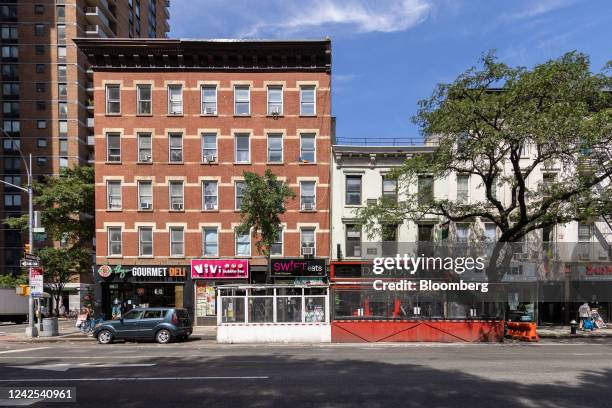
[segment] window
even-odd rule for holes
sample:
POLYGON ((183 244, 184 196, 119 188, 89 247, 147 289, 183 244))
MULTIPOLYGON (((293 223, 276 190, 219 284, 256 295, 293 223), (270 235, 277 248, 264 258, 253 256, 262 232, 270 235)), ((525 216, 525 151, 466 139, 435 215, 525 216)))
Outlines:
POLYGON ((63 22, 65 19, 65 6, 61 5, 57 5, 59 6, 56 6, 56 16, 58 21, 63 22))
POLYGON ((20 131, 20 122, 16 120, 4 120, 3 123, 3 128, 5 132, 10 133, 19 133, 20 131))
POLYGON ((34 7, 34 13, 38 15, 40 15, 44 14, 45 6, 41 4, 35 4, 34 7))
POLYGON ((3 86, 3 95, 6 96, 18 96, 20 92, 20 90, 19 83, 4 83, 3 86))
POLYGON ((18 58, 19 54, 19 50, 18 46, 2 46, 2 58, 18 58))
POLYGON ((251 240, 250 233, 240 234, 236 229, 235 234, 235 252, 236 256, 250 256, 251 252, 251 240))
POLYGON ((36 161, 38 166, 46 166, 48 163, 48 158, 46 157, 37 157, 36 161))
POLYGON ((140 210, 151 210, 152 208, 153 190, 152 181, 138 181, 139 207, 140 210))
POLYGON ((205 180, 207 181, 203 181, 203 210, 213 210, 217 209, 218 201, 218 181, 211 181, 205 180))
POLYGON ((485 223, 485 242, 488 243, 492 243, 496 242, 497 228, 495 224, 493 223, 485 223))
POLYGON ((383 176, 382 185, 382 197, 385 202, 397 202, 397 179, 390 179, 383 176))
POLYGON ((202 102, 201 113, 204 115, 217 115, 217 89, 215 85, 205 85, 201 87, 201 104, 202 102))
POLYGON ((170 227, 170 256, 184 256, 184 232, 183 227, 170 227))
POLYGON ((58 46, 57 49, 57 53, 58 59, 65 59, 67 55, 67 48, 64 46, 58 46))
POLYGON ((11 115, 15 115, 19 114, 19 102, 3 102, 3 113, 6 114, 11 115))
POLYGON ((268 134, 268 163, 283 163, 283 141, 282 134, 268 134))
POLYGON ((203 256, 218 256, 218 232, 217 228, 209 227, 205 227, 202 232, 203 248, 203 256))
POLYGON ((160 310, 146 310, 143 315, 142 319, 162 319, 165 313, 164 311, 160 310))
POLYGON ((138 161, 141 163, 152 163, 152 138, 151 134, 147 133, 138 133, 138 161))
POLYGON ((17 40, 18 38, 18 30, 17 26, 2 26, 1 29, 1 38, 4 40, 17 40))
POLYGON ((273 256, 282 256, 283 254, 283 231, 281 228, 278 232, 274 241, 271 245, 270 248, 270 255, 273 256))
POLYGON ((21 194, 19 193, 14 193, 8 194, 10 193, 5 193, 4 196, 4 206, 7 207, 20 207, 21 205, 21 194))
POLYGON ((43 36, 45 31, 45 27, 44 24, 35 24, 34 29, 35 36, 43 36))
MULTIPOLYGON (((68 130, 68 122, 64 120, 63 121, 59 121, 59 130, 60 136, 67 136, 68 130)), ((119 143, 117 145, 119 148, 119 143)))
POLYGON ((35 53, 36 55, 40 55, 44 54, 44 45, 37 44, 36 46, 35 44, 35 53))
POLYGON ((183 162, 183 145, 182 134, 169 134, 169 162, 183 162))
POLYGON ((122 232, 120 227, 109 227, 107 231, 108 233, 108 256, 121 256, 122 252, 122 232))
POLYGON ((38 74, 44 74, 45 70, 45 65, 43 64, 36 64, 35 68, 35 72, 38 74))
POLYGON ((347 175, 346 178, 346 205, 361 205, 361 184, 362 180, 361 176, 353 175, 347 175))
POLYGON ((63 99, 67 98, 67 93, 68 95, 67 88, 67 84, 58 84, 58 93, 59 97, 63 99))
POLYGON ((6 151, 19 151, 20 149, 20 140, 14 140, 10 139, 6 138, 8 139, 3 139, 3 149, 6 151))
POLYGON ((300 162, 305 163, 313 163, 316 161, 315 140, 315 134, 300 134, 300 162))
POLYGON ((248 85, 245 86, 235 86, 234 89, 235 111, 235 115, 250 115, 250 89, 248 85))
POLYGON ((47 121, 45 120, 37 120, 37 128, 40 129, 46 129, 47 127, 47 121))
POLYGON ((457 243, 462 244, 467 244, 469 236, 469 224, 465 223, 459 223, 457 224, 456 225, 456 239, 457 243))
POLYGON ((48 144, 47 139, 42 138, 38 138, 37 141, 37 147, 40 148, 46 148, 48 144))
POLYGON ((168 85, 168 113, 171 115, 183 115, 183 94, 182 85, 168 85))
POLYGON ((242 204, 242 200, 244 195, 245 183, 244 181, 236 181, 235 184, 235 208, 236 210, 240 210, 242 204))
POLYGON ((522 145, 520 147, 520 158, 528 158, 529 156, 530 151, 529 148, 529 143, 526 141, 524 141, 522 145))
POLYGON ((460 204, 469 204, 469 175, 457 175, 457 202, 460 204))
POLYGON ((153 256, 153 229, 150 227, 139 227, 138 232, 139 230, 139 256, 143 257, 144 256, 153 256))
POLYGON ((579 223, 578 228, 578 242, 589 242, 591 241, 592 233, 592 228, 591 224, 579 223))
POLYGON ((120 114, 120 85, 106 85, 106 114, 120 114))
POLYGON ((142 318, 143 312, 142 310, 132 310, 122 316, 125 320, 138 320, 142 318))
POLYGON ((183 211, 184 207, 183 181, 170 181, 169 185, 170 203, 170 209, 176 211, 183 211))
POLYGON ((21 186, 22 181, 21 180, 21 176, 17 176, 13 175, 14 176, 4 176, 4 181, 10 183, 14 185, 21 186))
POLYGON ((108 133, 107 136, 107 162, 121 162, 121 147, 120 134, 114 133, 108 133))
POLYGON ((56 28, 57 32, 57 37, 58 43, 65 43, 66 39, 66 26, 62 24, 63 25, 59 25, 59 23, 56 28))
POLYGON ((361 257, 361 225, 353 224, 348 224, 345 226, 346 230, 346 243, 345 241, 346 255, 348 257, 361 257))
MULTIPOLYGON (((14 64, 3 64, 2 67, 2 79, 7 80, 19 80, 19 72, 18 65, 14 64)), ((40 64, 38 65, 43 65, 44 67, 44 64, 40 64)))
POLYGON ((67 77, 67 66, 62 64, 57 66, 58 70, 58 80, 61 81, 66 81, 67 77))
POLYGON ((68 153, 68 140, 66 139, 59 139, 59 154, 62 155, 67 155, 68 153))
POLYGON ((62 118, 66 118, 68 115, 68 103, 66 102, 58 102, 58 108, 59 116, 62 118))
POLYGON ((235 163, 250 163, 250 142, 248 134, 235 134, 235 163))
POLYGON ((202 135, 202 163, 209 163, 213 162, 217 160, 217 138, 216 134, 212 133, 206 133, 202 135))
POLYGON ((36 83, 36 92, 39 93, 44 93, 46 90, 46 84, 44 83, 36 83))
POLYGON ((315 256, 315 228, 302 228, 300 236, 301 241, 301 255, 310 255, 315 256))
POLYGON ((418 176, 418 205, 425 205, 430 204, 433 200, 434 196, 433 185, 433 176, 418 176))
POLYGON ((110 210, 118 210, 122 208, 122 200, 121 181, 112 180, 114 181, 107 181, 107 186, 108 204, 107 208, 110 210))
POLYGON ((315 86, 300 86, 300 115, 305 116, 312 116, 316 114, 315 95, 315 86))
POLYGON ((137 87, 137 113, 140 115, 150 115, 152 112, 152 98, 151 85, 147 84, 138 84, 137 87))
POLYGON ((315 181, 300 181, 300 204, 301 210, 309 211, 313 211, 316 207, 315 200, 315 181))
POLYGON ((268 115, 272 115, 275 116, 283 114, 283 90, 282 86, 273 85, 275 86, 268 86, 267 91, 268 115))
POLYGON ((550 198, 551 194, 551 188, 555 182, 556 177, 556 173, 544 173, 543 175, 542 186, 542 193, 544 198, 550 198))

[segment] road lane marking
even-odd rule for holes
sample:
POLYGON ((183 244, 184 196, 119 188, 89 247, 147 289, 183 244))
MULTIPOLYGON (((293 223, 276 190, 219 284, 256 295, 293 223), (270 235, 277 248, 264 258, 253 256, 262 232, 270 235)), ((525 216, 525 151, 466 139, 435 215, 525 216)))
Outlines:
POLYGON ((24 366, 6 366, 12 368, 17 368, 35 370, 64 371, 66 371, 72 368, 109 368, 142 367, 148 367, 155 366, 155 363, 115 363, 117 364, 109 363, 80 363, 76 364, 62 363, 55 364, 32 365, 24 366))
POLYGON ((92 378, 35 378, 13 379, 0 379, 0 383, 7 382, 13 383, 18 382, 67 382, 72 381, 76 382, 93 381, 171 381, 194 380, 246 380, 269 379, 269 376, 209 376, 207 377, 114 377, 92 378))
POLYGON ((17 349, 13 350, 1 351, 0 354, 4 354, 21 352, 32 351, 45 349, 49 349, 51 347, 37 347, 35 348, 17 349))

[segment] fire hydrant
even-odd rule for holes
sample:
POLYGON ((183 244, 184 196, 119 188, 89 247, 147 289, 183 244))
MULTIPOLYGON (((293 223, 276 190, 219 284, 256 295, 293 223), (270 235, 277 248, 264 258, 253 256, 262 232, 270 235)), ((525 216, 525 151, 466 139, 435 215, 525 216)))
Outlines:
POLYGON ((570 323, 570 334, 577 334, 578 323, 574 320, 573 319, 570 323))

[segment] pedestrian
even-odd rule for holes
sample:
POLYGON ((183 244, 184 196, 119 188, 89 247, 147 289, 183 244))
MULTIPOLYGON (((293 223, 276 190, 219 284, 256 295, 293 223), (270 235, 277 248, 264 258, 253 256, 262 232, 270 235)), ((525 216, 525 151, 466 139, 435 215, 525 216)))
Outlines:
POLYGON ((584 324, 587 319, 591 319, 591 309, 587 301, 583 304, 579 307, 580 328, 582 331, 584 328, 584 324))
POLYGON ((65 317, 66 311, 66 306, 65 308, 64 304, 61 304, 59 308, 59 314, 61 317, 65 317))

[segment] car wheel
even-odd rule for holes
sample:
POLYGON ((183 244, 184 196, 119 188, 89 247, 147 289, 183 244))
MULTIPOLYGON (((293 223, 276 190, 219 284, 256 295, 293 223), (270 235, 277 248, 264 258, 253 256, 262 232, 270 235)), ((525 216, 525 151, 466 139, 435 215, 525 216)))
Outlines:
POLYGON ((102 330, 97 334, 97 339, 100 344, 109 344, 113 341, 113 337, 112 333, 108 330, 102 330))
POLYGON ((171 341, 171 335, 170 331, 165 329, 160 329, 156 334, 156 341, 160 344, 165 344, 171 341))

